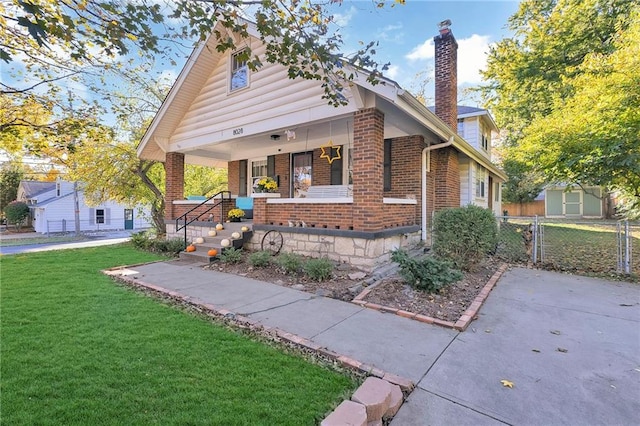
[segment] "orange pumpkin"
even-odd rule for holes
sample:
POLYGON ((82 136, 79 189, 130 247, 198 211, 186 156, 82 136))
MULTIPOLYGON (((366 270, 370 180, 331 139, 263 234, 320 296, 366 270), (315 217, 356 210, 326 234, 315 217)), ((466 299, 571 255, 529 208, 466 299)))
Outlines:
POLYGON ((194 252, 196 251, 196 247, 192 244, 186 247, 186 252, 194 252))
POLYGON ((217 256, 218 252, 217 249, 213 248, 215 249, 210 249, 208 252, 208 256, 213 257, 217 256))

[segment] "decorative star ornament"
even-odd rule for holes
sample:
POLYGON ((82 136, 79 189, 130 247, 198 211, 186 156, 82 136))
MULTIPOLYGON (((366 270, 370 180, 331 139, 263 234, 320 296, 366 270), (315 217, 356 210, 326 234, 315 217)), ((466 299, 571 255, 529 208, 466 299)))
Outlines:
POLYGON ((333 161, 341 159, 341 146, 333 146, 332 139, 327 144, 320 147, 322 151, 320 158, 325 158, 328 162, 331 165, 333 161), (335 148, 335 156, 333 153, 333 148, 335 148), (328 148, 328 154, 326 149, 328 148))

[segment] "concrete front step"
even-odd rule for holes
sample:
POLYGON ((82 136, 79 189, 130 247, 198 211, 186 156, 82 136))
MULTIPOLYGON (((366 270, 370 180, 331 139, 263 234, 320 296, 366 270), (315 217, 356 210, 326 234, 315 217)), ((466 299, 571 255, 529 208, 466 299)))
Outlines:
POLYGON ((231 242, 231 246, 238 249, 242 247, 244 243, 250 239, 253 233, 249 226, 249 231, 242 231, 242 227, 248 225, 241 223, 234 223, 230 222, 224 224, 225 229, 216 231, 217 235, 213 237, 206 235, 202 235, 204 243, 196 243, 189 241, 196 247, 196 251, 190 252, 182 251, 179 255, 180 259, 196 261, 208 263, 216 258, 208 255, 209 249, 216 249, 219 254, 223 252, 224 248, 221 243, 223 239, 229 239, 231 242), (234 239, 231 237, 234 232, 238 232, 242 237, 239 239, 234 239))

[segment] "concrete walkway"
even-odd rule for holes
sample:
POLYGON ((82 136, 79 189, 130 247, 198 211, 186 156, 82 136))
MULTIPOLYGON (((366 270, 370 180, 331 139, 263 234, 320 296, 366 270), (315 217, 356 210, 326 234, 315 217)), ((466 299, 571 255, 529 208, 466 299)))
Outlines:
POLYGON ((479 318, 463 333, 338 301, 251 279, 202 269, 199 265, 175 261, 138 266, 121 272, 138 280, 171 290, 308 339, 331 350, 415 382, 417 386, 393 421, 392 425, 535 424, 637 424, 640 419, 640 286, 517 268, 505 273, 480 312, 479 318), (514 382, 513 388, 502 387, 501 380, 514 382))

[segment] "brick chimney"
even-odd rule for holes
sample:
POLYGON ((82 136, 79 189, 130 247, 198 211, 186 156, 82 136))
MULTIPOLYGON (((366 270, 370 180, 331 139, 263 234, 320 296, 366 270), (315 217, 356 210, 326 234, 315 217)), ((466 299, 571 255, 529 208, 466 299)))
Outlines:
POLYGON ((457 132, 457 51, 458 45, 450 29, 451 21, 446 19, 439 24, 439 35, 434 37, 435 51, 435 114, 446 123, 455 132, 457 132))

